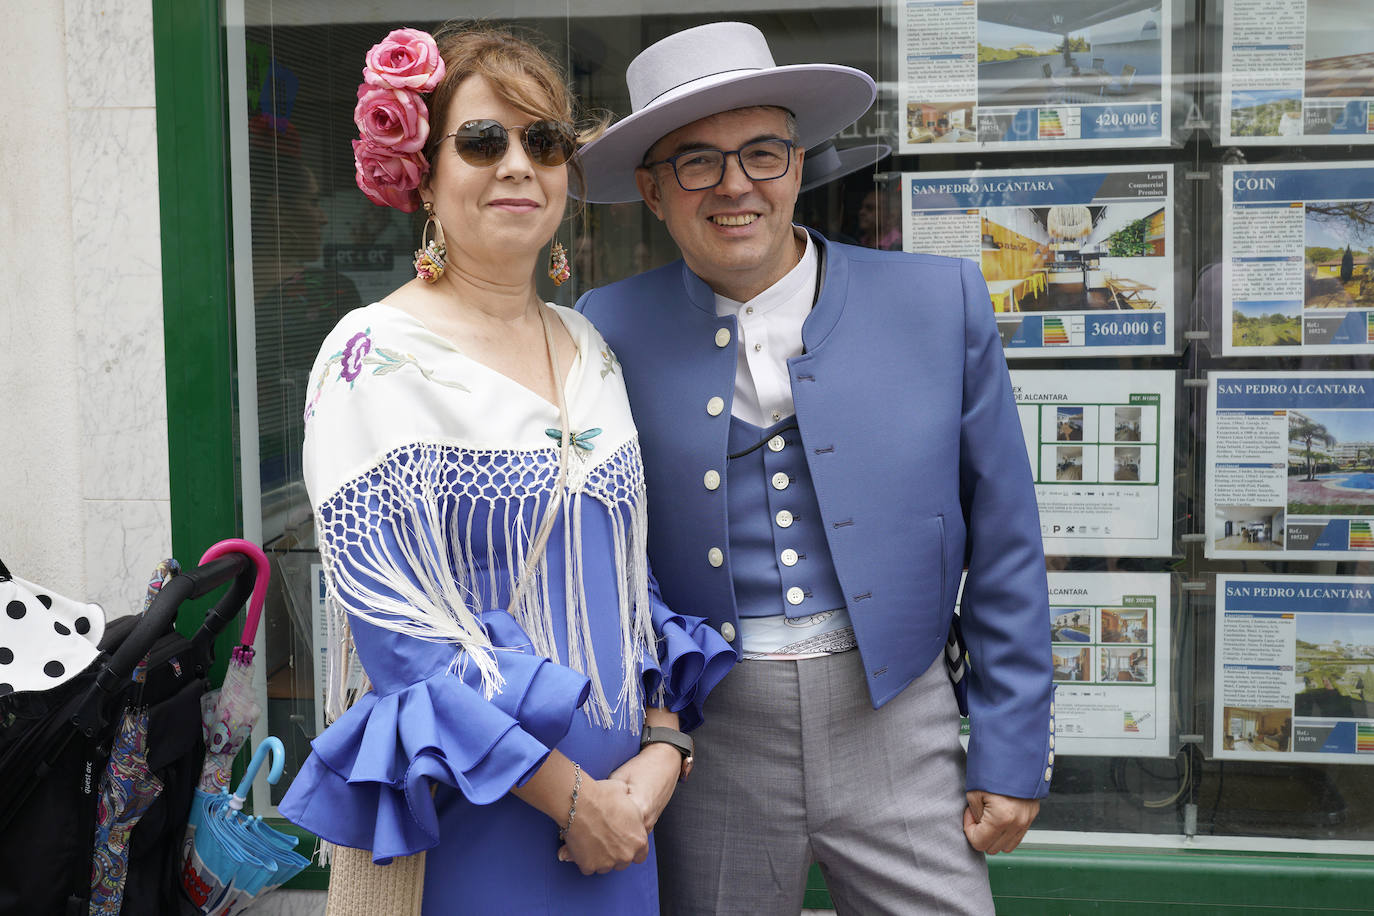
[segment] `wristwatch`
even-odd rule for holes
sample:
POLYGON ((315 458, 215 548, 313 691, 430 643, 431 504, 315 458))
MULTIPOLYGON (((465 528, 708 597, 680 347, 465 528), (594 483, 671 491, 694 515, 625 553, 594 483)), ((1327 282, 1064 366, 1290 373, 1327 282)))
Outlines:
POLYGON ((678 730, 663 726, 646 726, 642 731, 640 746, 641 750, 649 744, 658 743, 663 743, 671 745, 681 754, 682 758, 679 781, 685 781, 690 775, 694 761, 694 743, 691 737, 678 730))

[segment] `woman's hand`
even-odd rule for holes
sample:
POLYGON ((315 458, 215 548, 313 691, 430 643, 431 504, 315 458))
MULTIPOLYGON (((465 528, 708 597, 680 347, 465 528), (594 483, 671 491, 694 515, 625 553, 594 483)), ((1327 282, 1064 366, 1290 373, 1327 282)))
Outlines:
POLYGON ((625 781, 613 776, 604 780, 585 780, 579 795, 576 815, 557 856, 561 861, 573 861, 584 875, 603 874, 646 861, 648 850, 648 832, 644 825, 641 807, 633 798, 631 788, 625 781))
POLYGON ((677 784, 682 764, 681 754, 674 746, 662 743, 654 743, 646 746, 636 755, 611 773, 611 778, 624 781, 631 788, 631 796, 641 811, 645 831, 652 831, 659 817, 671 798, 677 784))

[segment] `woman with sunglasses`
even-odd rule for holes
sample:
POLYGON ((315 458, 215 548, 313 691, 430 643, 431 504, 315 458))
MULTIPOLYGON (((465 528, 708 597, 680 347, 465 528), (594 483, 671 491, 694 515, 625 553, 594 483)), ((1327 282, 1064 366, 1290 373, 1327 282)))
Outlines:
POLYGON ((652 913, 658 911, 651 828, 692 760, 687 730, 699 723, 704 697, 735 661, 729 644, 697 618, 672 613, 661 601, 646 562, 645 478, 617 358, 582 315, 538 300, 532 274, 563 219, 571 171, 579 179, 571 96, 555 65, 533 45, 501 29, 448 25, 435 35, 399 29, 369 53, 357 111, 359 186, 376 202, 428 214, 414 278, 381 301, 350 313, 326 339, 312 373, 306 414, 305 477, 315 512, 333 624, 329 692, 335 721, 319 738, 279 809, 295 822, 340 846, 369 850, 375 862, 425 850, 424 913, 652 913), (359 681, 346 662, 353 651, 367 680, 359 681))

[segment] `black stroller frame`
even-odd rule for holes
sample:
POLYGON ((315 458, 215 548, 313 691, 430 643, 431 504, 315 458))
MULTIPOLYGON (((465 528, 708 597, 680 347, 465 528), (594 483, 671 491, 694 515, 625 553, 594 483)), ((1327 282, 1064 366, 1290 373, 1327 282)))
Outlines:
MULTIPOLYGON (((179 880, 183 836, 204 757, 200 705, 213 657, 213 641, 242 607, 253 590, 256 571, 251 557, 236 552, 167 580, 144 614, 114 620, 106 629, 96 660, 77 676, 52 690, 0 696, 0 914, 31 916, 86 916, 88 911, 98 786, 123 709, 132 703, 148 707, 148 763, 165 787, 132 831, 122 912, 131 916, 162 916, 186 911, 179 880), (209 593, 227 582, 232 584, 189 640, 173 628, 181 604, 209 593), (149 658, 145 683, 134 684, 131 674, 145 656, 149 658)), ((10 578, 1 564, 0 577, 10 578)))

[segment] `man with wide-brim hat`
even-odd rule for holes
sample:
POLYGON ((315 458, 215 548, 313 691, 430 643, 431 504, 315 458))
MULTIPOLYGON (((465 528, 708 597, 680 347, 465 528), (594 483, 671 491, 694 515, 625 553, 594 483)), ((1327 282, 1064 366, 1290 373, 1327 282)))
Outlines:
POLYGON ((664 810, 661 796, 640 795, 656 831, 665 913, 797 913, 810 864, 819 861, 838 910, 859 913, 992 913, 984 855, 1017 846, 1049 788, 1054 754, 1047 588, 1033 483, 987 287, 973 262, 844 246, 791 224, 806 150, 853 123, 873 103, 875 83, 860 70, 828 64, 777 66, 760 31, 742 23, 714 23, 673 34, 640 53, 626 71, 633 111, 583 151, 589 201, 643 200, 679 244, 684 260, 586 294, 579 303, 614 349, 630 392, 647 474, 650 561, 667 605, 709 619, 745 658, 711 694, 692 749, 696 769, 664 810), (945 651, 964 567, 960 623, 970 659, 945 651), (959 696, 966 696, 972 725, 967 763, 959 742, 959 696))

